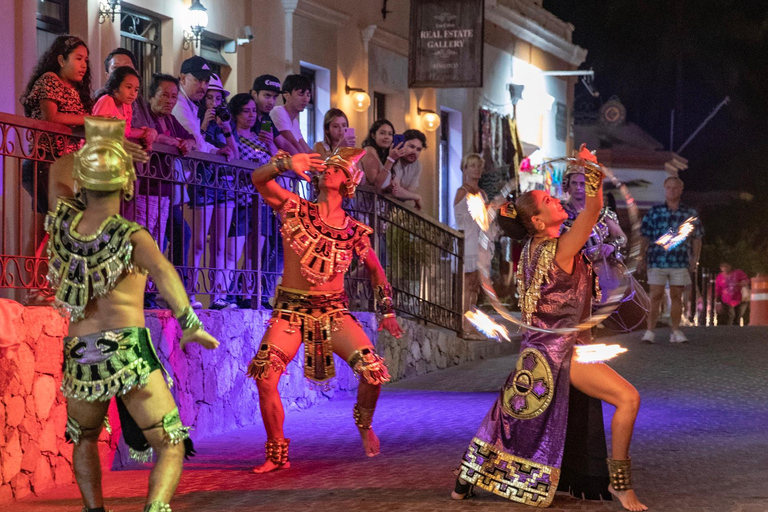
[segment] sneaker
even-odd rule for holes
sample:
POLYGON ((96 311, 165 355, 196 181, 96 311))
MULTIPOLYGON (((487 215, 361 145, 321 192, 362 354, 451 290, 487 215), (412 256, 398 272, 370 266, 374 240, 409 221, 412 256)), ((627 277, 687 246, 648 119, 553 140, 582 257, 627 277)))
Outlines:
POLYGON ((670 336, 670 338, 669 342, 672 343, 687 343, 688 341, 687 337, 685 335, 682 331, 678 330, 673 330, 670 336))
POLYGON ((210 309, 215 310, 223 310, 236 308, 237 306, 223 299, 217 299, 210 304, 210 309))
POLYGON ((194 299, 190 299, 190 304, 191 308, 195 310, 199 310, 203 308, 203 304, 201 302, 194 299))
POLYGON ((649 344, 653 344, 655 339, 655 334, 654 332, 650 330, 646 330, 641 340, 642 341, 649 344))

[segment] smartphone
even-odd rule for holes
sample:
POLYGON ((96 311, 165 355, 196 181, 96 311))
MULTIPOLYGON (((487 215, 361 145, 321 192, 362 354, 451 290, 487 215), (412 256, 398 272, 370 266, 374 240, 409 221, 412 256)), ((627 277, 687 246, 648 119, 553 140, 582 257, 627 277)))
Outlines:
POLYGON ((404 135, 400 134, 395 134, 393 137, 393 145, 394 147, 398 147, 401 143, 404 143, 404 135))
POLYGON ((351 127, 346 127, 344 130, 345 138, 346 138, 350 139, 355 138, 355 129, 351 127))
POLYGON ((265 131, 271 133, 272 129, 272 124, 271 120, 263 120, 261 126, 261 131, 265 131))

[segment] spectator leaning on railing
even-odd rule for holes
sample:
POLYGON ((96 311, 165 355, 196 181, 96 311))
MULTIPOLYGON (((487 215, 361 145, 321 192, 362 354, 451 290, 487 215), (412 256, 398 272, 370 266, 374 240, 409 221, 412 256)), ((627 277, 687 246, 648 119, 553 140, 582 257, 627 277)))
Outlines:
POLYGON ((384 118, 373 123, 369 130, 367 138, 363 141, 362 146, 367 152, 359 163, 366 177, 366 184, 374 187, 378 192, 384 183, 389 180, 392 167, 400 156, 404 143, 399 144, 397 148, 392 145, 395 131, 393 124, 384 118))
MULTIPOLYGON (((194 213, 193 232, 193 266, 199 269, 201 259, 207 248, 206 242, 209 229, 213 226, 213 232, 211 238, 211 255, 214 261, 210 267, 217 269, 225 269, 225 245, 227 229, 230 224, 234 208, 234 195, 226 190, 214 187, 216 180, 215 166, 209 164, 196 167, 198 174, 194 179, 201 184, 190 188, 190 205, 194 213)), ((204 99, 212 72, 206 60, 199 56, 195 56, 183 61, 181 68, 179 99, 173 110, 173 115, 195 138, 198 150, 221 155, 229 159, 234 153, 230 146, 218 148, 204 140, 196 102, 204 99)), ((217 279, 219 273, 213 272, 211 276, 211 308, 222 309, 230 305, 220 298, 224 289, 224 283, 217 279)), ((198 309, 202 306, 193 293, 190 298, 193 308, 198 309)), ((198 276, 196 271, 193 277, 191 287, 197 289, 198 276)), ((224 137, 232 138, 232 132, 225 132, 224 137)))
POLYGON ((418 130, 410 129, 403 132, 404 144, 402 150, 396 150, 401 153, 391 170, 391 179, 382 186, 384 190, 407 204, 415 206, 418 210, 422 208, 422 197, 417 191, 421 173, 421 164, 418 159, 422 151, 427 148, 425 135, 418 130))
MULTIPOLYGON (((63 35, 56 38, 52 45, 40 58, 36 67, 20 100, 24 107, 25 115, 30 118, 73 126, 83 126, 85 115, 90 113, 93 103, 90 94, 91 75, 88 60, 89 52, 85 43, 79 37, 63 35)), ((44 163, 37 163, 37 196, 34 197, 35 177, 35 163, 29 160, 24 162, 22 172, 22 186, 36 199, 37 212, 44 214, 48 211, 47 189, 49 165, 44 163)), ((78 149, 79 144, 72 140, 61 141, 54 147, 46 148, 50 153, 47 158, 57 158, 78 149)))
MULTIPOLYGON (((157 142, 177 148, 182 156, 195 148, 195 138, 178 121, 171 113, 178 99, 179 89, 179 80, 171 75, 155 73, 152 77, 152 81, 148 89, 149 101, 148 117, 143 119, 134 114, 134 122, 151 127, 158 132, 157 142)), ((191 230, 183 216, 183 202, 188 200, 185 187, 174 184, 171 196, 170 223, 165 233, 166 241, 171 240, 170 259, 175 266, 186 266, 188 250, 191 237, 191 230)), ((174 180, 178 182, 185 181, 181 173, 182 166, 180 161, 174 159, 174 180)))
POLYGON ((232 134, 231 121, 227 106, 226 99, 231 93, 224 89, 219 76, 214 73, 211 76, 205 96, 199 103, 198 116, 201 122, 201 131, 206 141, 218 148, 227 146, 232 150, 233 158, 239 158, 238 147, 233 137, 227 134, 232 134))
POLYGON ((143 126, 133 123, 133 112, 132 107, 139 94, 140 84, 140 76, 133 67, 123 66, 115 69, 109 77, 106 83, 101 96, 97 100, 92 110, 93 115, 124 120, 126 120, 125 138, 138 139, 146 149, 150 149, 157 136, 157 131, 145 124, 143 126))
POLYGON ((282 92, 280 80, 271 75, 261 75, 254 80, 253 87, 250 93, 255 103, 257 111, 257 117, 253 127, 252 131, 257 134, 264 144, 269 148, 270 156, 274 156, 279 148, 289 152, 290 147, 289 144, 285 139, 272 121, 270 114, 274 108, 278 97, 282 92))
MULTIPOLYGON (((130 50, 119 47, 114 49, 109 53, 104 62, 104 67, 107 79, 112 72, 117 68, 127 66, 139 71, 137 61, 135 56, 130 50)), ((144 118, 148 117, 148 105, 140 93, 132 105, 133 114, 134 118, 138 116, 144 118)), ((104 94, 104 88, 97 90, 94 94, 94 98, 97 99, 104 94)), ((133 122, 138 127, 143 125, 133 122)))
POLYGON ((302 75, 288 75, 283 84, 283 95, 284 105, 276 106, 270 113, 271 119, 286 141, 287 150, 290 154, 305 153, 312 153, 302 134, 299 121, 299 114, 305 110, 311 99, 311 83, 308 78, 302 75))
POLYGON ((321 158, 325 159, 331 155, 336 148, 343 147, 356 147, 356 139, 354 135, 348 132, 349 124, 347 116, 341 109, 335 108, 331 108, 326 112, 323 123, 324 133, 324 139, 315 143, 313 148, 314 152, 319 154, 321 158))

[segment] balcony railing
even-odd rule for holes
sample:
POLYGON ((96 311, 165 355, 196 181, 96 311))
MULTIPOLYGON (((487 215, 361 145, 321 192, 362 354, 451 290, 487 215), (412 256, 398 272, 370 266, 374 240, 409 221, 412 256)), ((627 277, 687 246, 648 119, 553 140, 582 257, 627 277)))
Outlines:
MULTIPOLYGON (((123 203, 122 215, 147 227, 161 249, 176 267, 190 295, 203 302, 227 296, 253 308, 268 307, 282 271, 283 251, 277 216, 269 209, 251 184, 250 174, 257 165, 244 161, 227 161, 217 156, 196 152, 183 156, 174 148, 155 143, 148 164, 136 164, 137 176, 135 199, 123 203)), ((463 288, 463 235, 390 198, 360 186, 354 200, 344 202, 348 212, 374 229, 371 240, 394 289, 395 307, 399 312, 458 332, 461 328, 463 288)), ((78 147, 83 139, 64 126, 0 113, 0 215, 3 221, 0 237, 0 290, 0 294, 23 300, 23 290, 44 288, 48 261, 41 245, 43 238, 42 218, 47 208, 48 169, 59 156, 78 147)), ((371 310, 376 306, 364 266, 353 265, 344 283, 354 310, 371 310)), ((281 185, 310 200, 314 193, 310 185, 287 174, 278 178, 281 185)), ((147 298, 154 298, 157 292, 151 280, 147 288, 147 298)))

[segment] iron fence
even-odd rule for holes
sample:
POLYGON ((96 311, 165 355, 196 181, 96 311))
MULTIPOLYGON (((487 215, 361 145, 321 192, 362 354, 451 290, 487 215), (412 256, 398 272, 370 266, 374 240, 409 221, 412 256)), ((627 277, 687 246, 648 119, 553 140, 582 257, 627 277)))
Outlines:
MULTIPOLYGON (((239 303, 240 307, 267 307, 282 274, 283 248, 277 216, 255 191, 249 176, 257 165, 244 161, 227 161, 218 156, 197 152, 181 155, 175 147, 154 144, 148 163, 136 165, 137 179, 133 201, 123 201, 122 215, 147 227, 161 249, 177 269, 192 300, 213 302, 219 298, 239 303)), ((461 328, 463 288, 463 235, 394 200, 361 186, 355 198, 345 202, 344 207, 355 217, 373 228, 372 242, 393 287, 395 309, 402 313, 458 332, 461 328)), ((23 291, 46 287, 47 260, 43 248, 43 217, 48 208, 48 173, 51 163, 64 154, 78 149, 83 138, 62 126, 0 113, 0 171, 2 232, 0 236, 0 289, 6 289, 3 295, 22 300, 23 291)), ((365 267, 354 263, 344 283, 354 310, 372 310, 376 305, 365 267)), ((312 186, 288 173, 277 178, 282 186, 303 197, 313 199, 312 186)), ((156 288, 150 280, 144 299, 150 308, 158 297, 156 288)))

